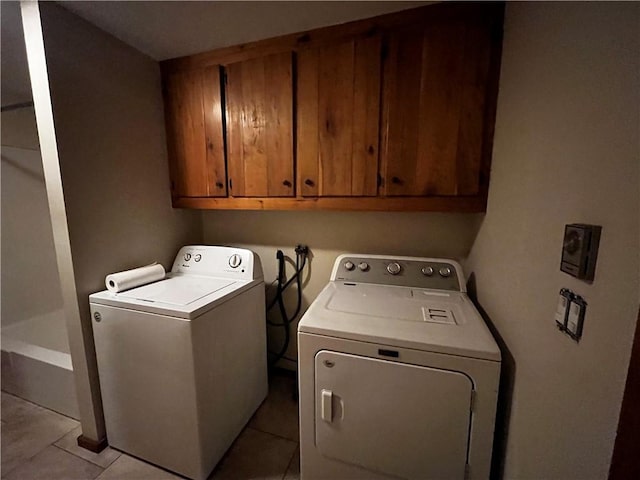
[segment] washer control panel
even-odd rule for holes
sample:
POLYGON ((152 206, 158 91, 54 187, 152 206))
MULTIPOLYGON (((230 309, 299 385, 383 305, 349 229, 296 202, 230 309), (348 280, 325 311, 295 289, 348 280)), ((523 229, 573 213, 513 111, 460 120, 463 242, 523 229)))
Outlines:
POLYGON ((194 245, 182 247, 175 258, 172 269, 172 273, 187 273, 206 276, 212 276, 242 280, 251 280, 262 277, 262 270, 259 260, 255 254, 249 250, 229 247, 194 245))
POLYGON ((354 282, 401 286, 456 291, 466 291, 464 284, 464 276, 460 265, 453 260, 415 257, 394 257, 355 255, 342 255, 336 260, 331 279, 333 281, 354 282))

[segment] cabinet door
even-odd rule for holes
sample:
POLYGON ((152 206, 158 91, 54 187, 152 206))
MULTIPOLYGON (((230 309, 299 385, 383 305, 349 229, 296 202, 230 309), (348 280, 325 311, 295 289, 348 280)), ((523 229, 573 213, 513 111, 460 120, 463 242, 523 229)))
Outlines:
POLYGON ((377 194, 378 148, 379 123, 381 43, 379 35, 374 37, 357 39, 337 45, 300 51, 298 55, 297 100, 297 158, 299 173, 299 192, 304 196, 373 196, 377 194))
POLYGON ((487 135, 486 125, 494 120, 485 120, 487 103, 492 45, 492 21, 481 18, 448 18, 422 25, 391 31, 388 38, 388 50, 384 65, 383 82, 382 150, 381 159, 385 195, 475 195, 480 193, 480 178, 485 138, 490 138, 492 132, 487 135))
POLYGON ((230 194, 235 197, 274 197, 293 196, 295 192, 294 183, 293 150, 293 114, 292 53, 282 53, 230 64, 226 68, 228 159, 230 194))
POLYGON ((168 145, 172 182, 172 195, 178 197, 206 197, 227 196, 224 148, 220 72, 218 65, 200 69, 173 73, 165 75, 165 98, 168 145))

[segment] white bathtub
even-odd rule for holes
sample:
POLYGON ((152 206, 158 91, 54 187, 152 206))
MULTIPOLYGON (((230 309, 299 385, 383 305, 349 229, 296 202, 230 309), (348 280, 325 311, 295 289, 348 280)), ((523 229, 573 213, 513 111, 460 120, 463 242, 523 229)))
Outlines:
POLYGON ((1 333, 1 374, 2 390, 73 418, 79 419, 78 408, 73 375, 73 370, 67 337, 63 310, 53 312, 3 327, 1 333))

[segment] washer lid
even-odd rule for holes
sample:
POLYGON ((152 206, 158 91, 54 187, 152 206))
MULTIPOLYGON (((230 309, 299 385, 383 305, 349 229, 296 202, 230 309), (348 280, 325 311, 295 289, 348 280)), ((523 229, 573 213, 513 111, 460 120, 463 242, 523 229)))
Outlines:
POLYGON ((176 276, 119 293, 116 296, 120 298, 126 298, 150 302, 160 302, 166 304, 180 306, 185 306, 197 300, 231 285, 236 282, 226 279, 206 278, 190 276, 176 276))
POLYGON ((263 284, 262 279, 245 281, 185 274, 171 273, 163 280, 119 293, 113 293, 107 290, 91 294, 89 298, 90 303, 96 305, 106 305, 131 310, 170 316, 189 320, 193 320, 208 311, 259 284, 263 284))

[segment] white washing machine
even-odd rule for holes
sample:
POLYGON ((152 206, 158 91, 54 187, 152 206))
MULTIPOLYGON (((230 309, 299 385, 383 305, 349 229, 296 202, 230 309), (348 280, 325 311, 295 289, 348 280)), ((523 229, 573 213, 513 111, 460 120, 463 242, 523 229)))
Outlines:
POLYGON ((186 246, 180 250, 166 279, 117 294, 106 291, 90 295, 93 328, 108 441, 111 446, 192 479, 205 479, 267 395, 267 372, 264 282, 259 258, 251 251, 233 248, 206 246, 186 246))
POLYGON ((490 332, 466 294, 462 269, 455 261, 443 259, 362 255, 342 255, 336 260, 329 282, 301 319, 298 329, 300 402, 300 447, 302 480, 337 478, 381 479, 396 478, 427 479, 489 479, 501 358, 500 351, 490 332))

